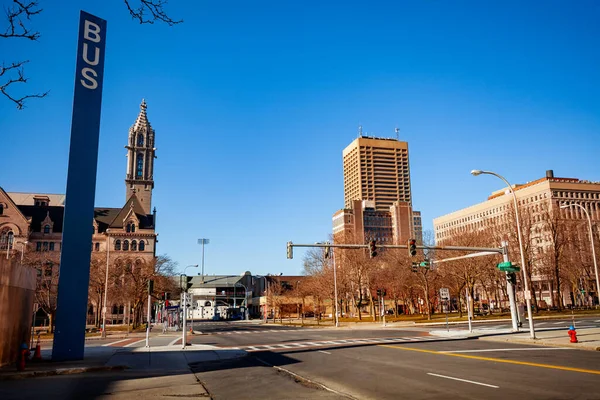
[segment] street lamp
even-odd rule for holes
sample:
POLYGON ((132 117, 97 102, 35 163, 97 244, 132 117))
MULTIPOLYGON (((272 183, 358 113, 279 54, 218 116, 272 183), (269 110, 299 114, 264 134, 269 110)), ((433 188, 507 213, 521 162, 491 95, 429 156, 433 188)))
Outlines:
MULTIPOLYGON (((103 318, 102 326, 102 330, 101 337, 106 339, 106 321, 107 299, 108 275, 109 264, 110 248, 109 234, 110 230, 108 228, 105 233, 106 235, 106 268, 105 277, 104 294, 102 314, 102 320, 103 318)), ((129 320, 128 322, 128 330, 129 328, 129 320)))
MULTIPOLYGON (((185 349, 186 345, 186 330, 187 310, 186 306, 187 302, 187 279, 182 279, 181 284, 183 285, 181 289, 182 291, 182 295, 183 311, 182 315, 183 319, 182 324, 182 349, 185 349)), ((197 268, 199 265, 190 265, 185 267, 183 276, 187 278, 187 275, 185 271, 189 268, 197 268)), ((193 318, 192 319, 192 331, 193 329, 193 318)), ((193 310, 191 315, 193 316, 193 310)))
POLYGON ((264 279, 265 284, 264 285, 264 289, 263 291, 265 295, 265 303, 263 313, 264 323, 267 323, 268 302, 268 285, 267 276, 256 275, 256 277, 264 279))
POLYGON ((204 283, 204 245, 210 243, 210 240, 205 238, 200 238, 202 239, 198 239, 198 244, 201 244, 202 246, 202 269, 201 273, 202 277, 202 283, 204 283))
POLYGON ((592 251, 592 254, 595 272, 596 282, 596 293, 600 303, 600 282, 598 273, 598 269, 595 251, 594 241, 593 234, 593 230, 590 216, 586 208, 579 204, 572 203, 570 204, 565 204, 559 207, 562 209, 568 208, 572 206, 576 206, 580 208, 585 212, 588 222, 589 232, 592 251))
MULTIPOLYGON (((245 320, 247 320, 249 319, 248 310, 247 292, 247 287, 243 284, 241 282, 237 282, 234 286, 240 285, 241 286, 244 288, 244 303, 243 303, 245 307, 245 320)), ((235 291, 235 286, 234 289, 235 291)))
POLYGON ((535 339, 535 330, 533 320, 531 305, 531 292, 529 291, 529 287, 527 269, 525 262, 521 229, 519 219, 518 204, 515 192, 510 183, 502 176, 494 172, 478 170, 472 170, 471 174, 475 176, 483 174, 487 174, 495 176, 505 182, 513 196, 518 237, 523 273, 525 293, 530 332, 531 339, 535 339))

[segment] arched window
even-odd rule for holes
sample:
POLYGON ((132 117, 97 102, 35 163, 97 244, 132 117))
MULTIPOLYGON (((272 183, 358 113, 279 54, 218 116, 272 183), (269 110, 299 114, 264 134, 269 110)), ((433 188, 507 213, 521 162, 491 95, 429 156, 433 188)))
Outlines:
POLYGON ((138 177, 142 177, 143 175, 143 163, 144 165, 143 155, 142 153, 138 153, 137 156, 136 164, 137 164, 136 172, 136 176, 138 177))
POLYGON ((132 233, 135 232, 136 227, 134 223, 131 223, 131 231, 132 233))
POLYGON ((114 244, 114 249, 117 251, 121 250, 121 242, 120 240, 116 240, 114 244))
POLYGON ((0 203, 0 215, 2 215, 4 210, 4 205, 0 203))
POLYGON ((141 146, 140 147, 144 145, 144 138, 142 134, 138 134, 137 139, 137 146, 141 146))
POLYGON ((145 243, 143 240, 139 242, 139 251, 144 251, 145 249, 145 243))
POLYGON ((95 251, 99 251, 100 249, 100 243, 96 242, 95 245, 95 251))
POLYGON ((126 232, 129 232, 127 233, 131 232, 131 223, 128 223, 126 226, 126 232))
POLYGON ((118 307, 117 305, 113 305, 112 310, 112 314, 118 314, 118 307))
POLYGON ((45 225, 43 229, 43 233, 45 234, 49 234, 50 232, 50 225, 45 225))
POLYGON ((43 242, 43 251, 48 251, 48 247, 49 243, 47 242, 43 242))
POLYGON ((122 314, 124 313, 124 307, 125 306, 121 305, 119 307, 119 312, 117 313, 122 314))
POLYGON ((128 251, 129 249, 129 241, 125 240, 123 243, 123 251, 128 251))
POLYGON ((133 240, 131 243, 131 251, 137 251, 137 244, 136 240, 133 240))

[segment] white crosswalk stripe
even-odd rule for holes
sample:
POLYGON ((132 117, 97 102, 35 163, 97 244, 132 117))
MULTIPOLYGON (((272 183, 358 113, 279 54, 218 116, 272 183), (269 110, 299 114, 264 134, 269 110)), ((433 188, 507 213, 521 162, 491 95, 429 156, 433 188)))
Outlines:
MULTIPOLYGON (((309 347, 338 346, 356 344, 354 345, 375 344, 382 343, 421 342, 433 340, 455 340, 454 338, 438 337, 419 336, 417 337, 384 338, 346 339, 291 343, 262 345, 246 346, 239 346, 234 349, 240 349, 249 352, 272 350, 293 349, 297 349, 309 347)), ((228 349, 233 349, 233 347, 222 347, 228 349)))

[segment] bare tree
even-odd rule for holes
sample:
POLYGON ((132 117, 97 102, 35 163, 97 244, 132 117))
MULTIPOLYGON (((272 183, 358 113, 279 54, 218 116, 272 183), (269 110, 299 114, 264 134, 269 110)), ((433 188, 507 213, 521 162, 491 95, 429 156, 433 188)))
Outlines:
POLYGON ((52 333, 55 320, 57 305, 58 282, 59 276, 59 253, 55 252, 33 252, 27 254, 23 262, 24 265, 32 266, 38 270, 38 277, 36 283, 35 299, 41 309, 47 314, 49 321, 49 332, 52 333))
MULTIPOLYGON (((9 39, 24 39, 37 42, 41 35, 39 31, 33 29, 30 25, 33 17, 39 16, 43 11, 37 0, 10 0, 10 5, 5 7, 6 21, 7 26, 4 33, 0 33, 0 38, 9 39)), ((30 60, 8 61, 3 61, 0 67, 0 93, 16 105, 17 109, 22 110, 25 106, 26 100, 33 98, 42 98, 48 95, 49 91, 30 94, 15 94, 15 86, 20 83, 25 84, 29 81, 23 68, 30 60)), ((139 21, 140 24, 152 24, 157 21, 172 26, 183 22, 183 20, 174 20, 165 12, 166 0, 139 0, 135 6, 131 0, 123 0, 126 7, 133 19, 139 21)))
POLYGON ((123 0, 129 12, 133 19, 138 20, 142 24, 152 24, 157 21, 166 23, 167 25, 172 26, 183 22, 183 20, 174 20, 168 16, 163 7, 167 4, 167 0, 139 0, 139 6, 136 7, 132 6, 130 0, 123 0))
MULTIPOLYGON (((0 38, 9 38, 24 39, 32 41, 37 41, 40 36, 40 32, 31 29, 29 25, 31 18, 38 15, 43 11, 39 6, 37 1, 24 2, 19 0, 12 0, 12 5, 5 8, 7 22, 7 26, 5 32, 0 34, 0 38)), ((26 100, 30 98, 41 98, 46 96, 48 92, 25 95, 16 95, 13 91, 15 84, 21 83, 26 84, 28 79, 25 77, 24 66, 30 60, 22 60, 18 61, 12 61, 7 65, 4 61, 0 69, 0 93, 15 104, 18 110, 23 109, 26 100)))

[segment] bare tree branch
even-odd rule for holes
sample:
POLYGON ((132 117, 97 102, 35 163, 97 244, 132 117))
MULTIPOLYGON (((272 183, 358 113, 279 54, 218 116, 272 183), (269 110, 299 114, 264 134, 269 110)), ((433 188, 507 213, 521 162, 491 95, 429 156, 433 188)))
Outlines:
POLYGON ((40 37, 40 33, 36 31, 31 31, 24 23, 23 18, 25 18, 29 21, 33 15, 37 15, 43 11, 38 5, 37 1, 31 1, 26 4, 18 0, 13 0, 13 6, 5 10, 9 25, 4 33, 0 33, 0 38, 9 38, 13 37, 20 38, 24 38, 36 41, 40 37))
POLYGON ((30 61, 24 61, 14 62, 8 67, 3 64, 0 68, 0 77, 4 76, 7 72, 13 71, 16 75, 16 78, 8 78, 4 83, 0 83, 0 93, 1 93, 10 100, 14 102, 19 110, 23 109, 25 105, 25 100, 31 98, 42 98, 48 95, 49 91, 24 96, 20 97, 16 97, 8 93, 9 87, 16 83, 26 83, 28 79, 24 77, 23 65, 30 61))
POLYGON ((164 22, 170 26, 184 22, 182 20, 174 20, 168 16, 163 7, 167 4, 167 0, 139 0, 140 2, 139 7, 133 8, 129 0, 124 0, 124 2, 133 19, 139 20, 140 24, 148 23, 152 24, 156 21, 164 22))

